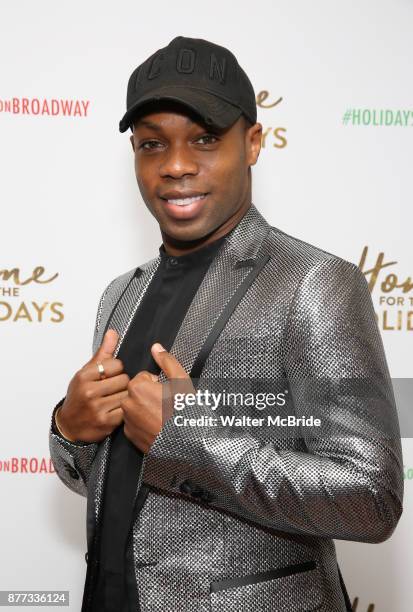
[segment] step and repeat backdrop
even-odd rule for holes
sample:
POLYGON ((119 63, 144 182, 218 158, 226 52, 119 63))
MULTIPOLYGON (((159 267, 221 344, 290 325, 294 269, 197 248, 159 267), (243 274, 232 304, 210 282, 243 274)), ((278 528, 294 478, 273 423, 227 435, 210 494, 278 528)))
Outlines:
MULTIPOLYGON (((413 378, 413 184, 412 180, 413 134, 412 33, 413 3, 407 0, 362 0, 358 3, 294 0, 245 2, 209 0, 204 6, 188 2, 85 2, 19 1, 3 0, 0 7, 0 198, 1 202, 0 301, 1 372, 0 518, 1 556, 0 590, 70 590, 70 610, 80 610, 86 567, 86 499, 71 492, 59 481, 49 457, 48 432, 52 407, 63 397, 74 373, 90 358, 97 304, 104 287, 116 276, 157 255, 161 240, 158 226, 141 199, 136 182, 129 133, 119 134, 118 123, 125 109, 127 77, 138 64, 177 35, 209 39, 232 50, 254 84, 263 136, 261 156, 253 171, 253 202, 273 226, 360 265, 368 280, 392 378, 399 381, 413 378)), ((356 612, 411 612, 413 489, 413 446, 407 429, 403 437, 405 489, 404 513, 393 536, 381 545, 336 541, 338 560, 356 612)))

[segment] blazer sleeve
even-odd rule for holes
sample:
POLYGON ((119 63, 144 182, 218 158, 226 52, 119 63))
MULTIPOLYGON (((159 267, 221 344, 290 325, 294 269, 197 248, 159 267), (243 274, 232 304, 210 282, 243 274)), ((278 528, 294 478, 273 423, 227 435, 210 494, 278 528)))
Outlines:
MULTIPOLYGON (((94 459, 96 455, 98 447, 98 443, 94 442, 70 441, 61 435, 57 429, 54 418, 56 410, 64 403, 65 395, 53 408, 49 430, 49 444, 50 454, 55 471, 62 482, 71 490, 87 498, 87 489, 88 481, 94 459)), ((95 323, 92 344, 92 353, 94 354, 98 348, 97 344, 100 327, 100 317, 104 301, 106 297, 108 290, 112 283, 109 283, 100 297, 95 323)))
MULTIPOLYGON (((216 437, 194 433, 194 428, 175 426, 171 417, 164 425, 145 458, 143 481, 151 486, 181 494, 273 529, 315 536, 374 543, 386 540, 394 530, 402 513, 403 495, 403 465, 398 418, 389 371, 371 297, 365 277, 357 266, 338 257, 318 261, 299 283, 290 306, 283 337, 284 368, 296 416, 318 416, 323 420, 324 434, 311 436, 303 426, 300 432, 301 450, 270 441, 262 442, 251 427, 235 437, 216 437)), ((184 412, 188 417, 200 415, 199 406, 184 412)))

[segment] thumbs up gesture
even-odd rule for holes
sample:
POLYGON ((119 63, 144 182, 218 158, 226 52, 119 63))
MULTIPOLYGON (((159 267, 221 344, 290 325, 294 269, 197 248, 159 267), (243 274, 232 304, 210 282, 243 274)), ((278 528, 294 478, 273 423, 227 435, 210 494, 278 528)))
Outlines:
POLYGON ((151 346, 151 354, 156 362, 166 375, 168 379, 165 383, 159 382, 157 376, 145 370, 140 371, 130 381, 127 386, 129 395, 121 400, 121 409, 123 413, 124 427, 124 434, 133 444, 143 452, 147 453, 162 428, 163 424, 171 415, 173 407, 170 401, 175 392, 186 393, 195 393, 191 379, 177 359, 163 348, 158 342, 151 346))
POLYGON ((102 344, 93 356, 80 370, 76 372, 69 384, 65 400, 55 415, 57 425, 64 436, 71 441, 98 442, 103 439, 123 422, 123 411, 120 406, 122 401, 128 396, 128 390, 129 376, 123 372, 123 365, 122 360, 112 357, 118 341, 118 333, 112 329, 108 329, 103 338, 102 344), (105 378, 102 378, 98 368, 99 363, 103 365, 105 378))

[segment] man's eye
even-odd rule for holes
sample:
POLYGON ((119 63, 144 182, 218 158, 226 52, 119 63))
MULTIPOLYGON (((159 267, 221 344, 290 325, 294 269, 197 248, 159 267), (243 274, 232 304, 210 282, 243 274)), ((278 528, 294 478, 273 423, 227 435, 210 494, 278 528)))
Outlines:
POLYGON ((212 134, 205 134, 197 139, 197 142, 204 141, 200 143, 202 144, 213 144, 218 140, 216 136, 212 134))
POLYGON ((152 141, 147 141, 142 143, 139 145, 139 149, 150 150, 157 148, 158 144, 160 147, 161 143, 160 142, 155 140, 150 140, 152 141))

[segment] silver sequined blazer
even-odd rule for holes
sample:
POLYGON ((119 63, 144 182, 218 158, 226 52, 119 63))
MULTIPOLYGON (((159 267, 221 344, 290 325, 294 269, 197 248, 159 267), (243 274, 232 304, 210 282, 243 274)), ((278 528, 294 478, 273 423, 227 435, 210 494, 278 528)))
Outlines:
MULTIPOLYGON (((400 438, 378 436, 373 420, 379 414, 390 431, 398 433, 398 421, 390 376, 366 279, 356 265, 272 227, 253 204, 224 242, 207 271, 170 349, 189 374, 199 377, 198 383, 237 379, 252 383, 250 388, 270 391, 282 379, 287 380, 290 408, 299 416, 321 415, 326 428, 324 435, 312 436, 302 426, 300 435, 280 435, 277 427, 248 427, 214 434, 204 428, 177 427, 172 417, 166 422, 147 455, 138 489, 142 507, 133 527, 135 573, 142 612, 287 612, 304 611, 341 612, 347 609, 333 539, 378 543, 390 538, 402 513, 403 477, 400 438), (358 391, 336 382, 342 378, 369 382, 358 391), (337 424, 351 432, 354 424, 357 435, 337 434, 337 424), (320 381, 330 380, 328 394, 320 381)), ((99 443, 70 443, 50 429, 50 453, 58 476, 72 491, 87 497, 87 521, 88 567, 82 611, 89 610, 94 558, 93 552, 99 533, 102 493, 107 469, 111 436, 99 443)), ((111 327, 120 333, 116 356, 134 314, 160 262, 159 256, 115 278, 105 289, 99 303, 93 340, 93 353, 99 347, 105 330, 111 327)))

